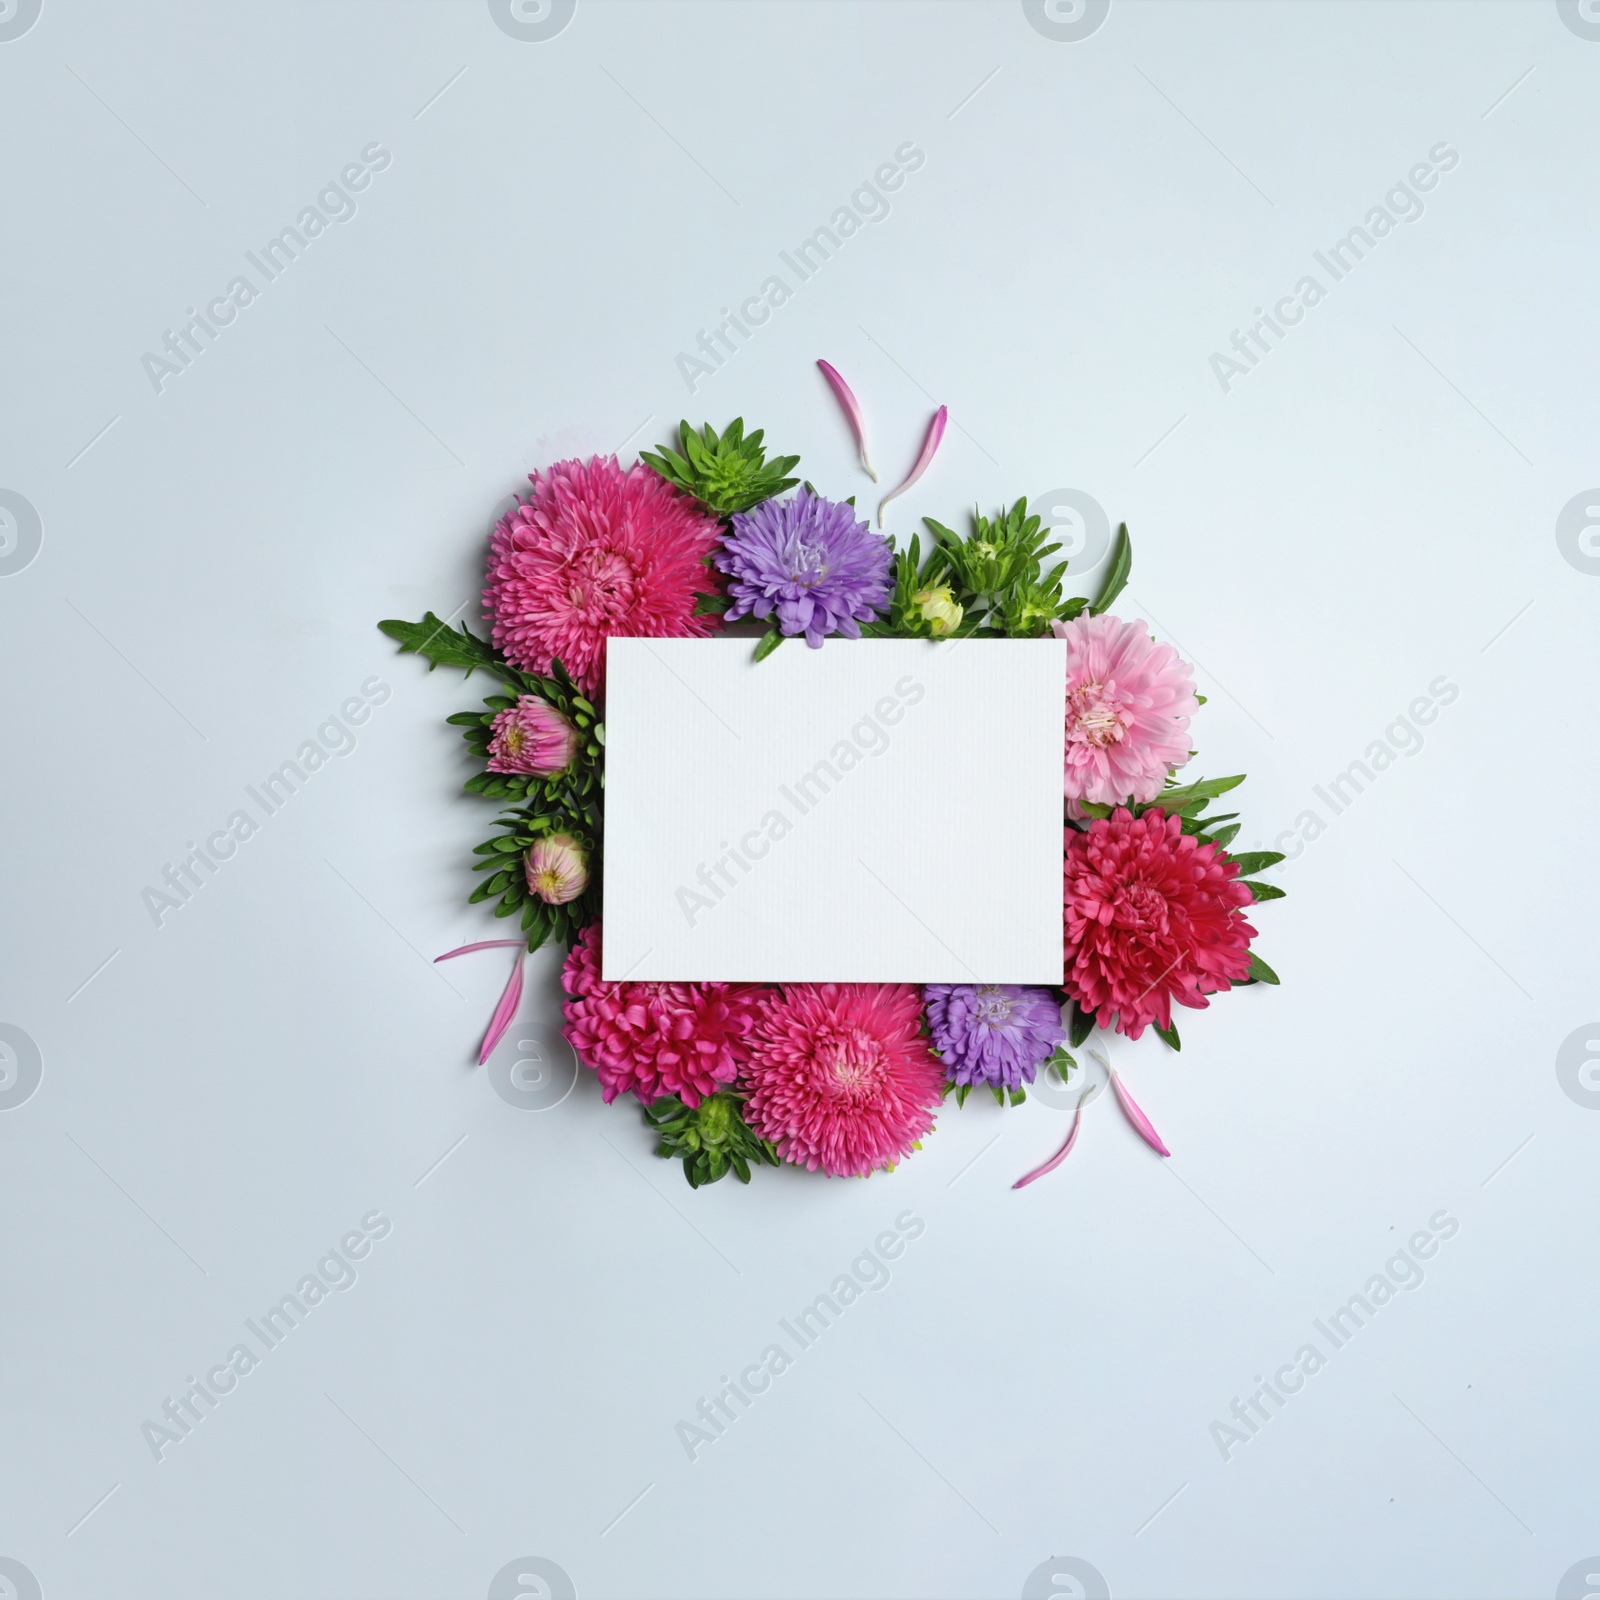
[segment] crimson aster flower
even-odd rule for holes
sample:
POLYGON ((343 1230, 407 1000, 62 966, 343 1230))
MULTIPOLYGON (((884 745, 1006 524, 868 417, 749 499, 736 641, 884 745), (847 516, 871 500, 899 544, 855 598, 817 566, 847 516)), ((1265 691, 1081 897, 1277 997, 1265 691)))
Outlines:
POLYGON ((1181 831, 1181 820, 1152 807, 1136 819, 1121 807, 1107 819, 1094 819, 1086 830, 1066 829, 1064 899, 1065 989, 1085 1012, 1094 1013, 1099 1024, 1137 1039, 1151 1022, 1170 1029, 1172 1002, 1203 1009, 1207 996, 1247 977, 1250 969, 1249 944, 1257 933, 1240 908, 1252 904, 1253 893, 1239 878, 1239 865, 1213 844, 1201 844, 1181 831))

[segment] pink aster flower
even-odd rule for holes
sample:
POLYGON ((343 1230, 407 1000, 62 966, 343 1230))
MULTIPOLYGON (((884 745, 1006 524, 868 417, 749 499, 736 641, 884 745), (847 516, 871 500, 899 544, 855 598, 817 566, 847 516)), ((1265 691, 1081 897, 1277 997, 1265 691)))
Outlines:
POLYGON ((577 732, 565 715, 536 695, 524 695, 512 706, 498 713, 492 723, 487 770, 499 773, 546 777, 563 771, 573 761, 577 747, 577 732))
POLYGON ((552 833, 537 839, 526 855, 525 868, 529 888, 538 898, 551 905, 563 905, 577 899, 588 886, 590 875, 586 851, 570 834, 552 833))
POLYGON ((533 475, 531 496, 500 521, 492 537, 484 604, 494 642, 515 666, 543 674, 558 658, 586 695, 603 692, 606 640, 609 636, 702 637, 719 625, 716 615, 694 617, 695 595, 715 587, 703 562, 718 545, 720 522, 641 463, 624 471, 613 456, 588 461, 567 460, 533 475))
POLYGON ((1068 828, 1065 834, 1065 990, 1100 1022, 1137 1040, 1150 1022, 1170 1028, 1172 1001, 1196 1009, 1209 1005, 1205 997, 1249 976, 1249 943, 1257 934, 1240 909, 1253 901, 1250 889, 1240 880, 1238 864, 1212 844, 1201 844, 1181 831, 1181 820, 1153 807, 1137 819, 1121 807, 1108 818, 1093 821, 1086 832, 1068 828))
POLYGON ((1169 645, 1154 643, 1142 621, 1125 622, 1108 615, 1084 615, 1067 622, 1052 622, 1052 631, 1068 643, 1064 793, 1068 799, 1112 805, 1156 799, 1169 773, 1189 760, 1188 719, 1198 709, 1191 670, 1169 645))
POLYGON ((746 1040, 760 991, 748 985, 632 982, 607 982, 601 978, 601 926, 597 922, 586 927, 573 947, 563 969, 562 982, 569 999, 563 1004, 564 1034, 581 1062, 596 1071, 606 1103, 630 1090, 647 1106, 666 1094, 676 1094, 690 1108, 734 1081, 748 1055, 746 1040))
POLYGON ((760 1136, 773 1142, 784 1160, 834 1176, 863 1176, 903 1159, 932 1128, 945 1073, 921 1028, 922 998, 914 985, 792 984, 769 993, 757 1017, 749 1041, 751 1059, 744 1073, 746 1122, 760 1136))

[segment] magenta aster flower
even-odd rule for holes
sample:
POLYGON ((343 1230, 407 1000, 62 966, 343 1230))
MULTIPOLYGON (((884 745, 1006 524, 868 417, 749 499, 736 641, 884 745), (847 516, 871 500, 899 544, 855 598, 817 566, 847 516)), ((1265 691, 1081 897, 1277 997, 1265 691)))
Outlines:
POLYGON ((601 977, 602 951, 599 923, 587 925, 569 954, 563 970, 565 1036, 581 1062, 596 1071, 606 1103, 630 1090, 647 1106, 666 1094, 676 1094, 689 1108, 733 1083, 748 1054, 745 1041, 751 1025, 758 991, 747 985, 633 982, 608 982, 601 977))
POLYGON ((526 855, 525 870, 529 888, 538 898, 551 905, 565 905, 578 898, 588 886, 590 876, 586 852, 570 834, 553 833, 537 839, 526 855))
POLYGON ((819 648, 826 633, 860 638, 859 622, 872 620, 887 609, 891 592, 891 547, 884 537, 872 534, 850 505, 821 498, 802 486, 789 500, 771 499, 732 518, 732 528, 713 564, 730 577, 729 591, 733 601, 725 616, 731 622, 749 614, 764 620, 775 612, 784 635, 805 634, 809 646, 819 648))
POLYGON ((1057 1001, 1043 988, 992 985, 929 985, 923 988, 934 1047, 946 1061, 950 1081, 959 1086, 980 1085, 1013 1091, 1034 1080, 1037 1070, 1066 1038, 1057 1001))
POLYGON ((1125 622, 1108 615, 1084 615, 1067 622, 1052 622, 1052 631, 1068 643, 1064 793, 1068 799, 1110 805, 1153 800, 1160 794, 1169 773, 1189 760, 1188 718, 1198 709, 1191 669, 1169 645, 1154 643, 1142 621, 1125 622))
POLYGON ((640 463, 625 471, 612 456, 563 461, 531 476, 532 494, 499 523, 493 535, 484 600, 494 642, 515 666, 546 675, 557 658, 586 695, 603 691, 606 639, 611 636, 703 637, 719 626, 717 616, 693 616, 697 594, 713 587, 704 563, 715 547, 721 523, 640 463))
POLYGON ((512 706, 498 713, 493 721, 487 768, 491 772, 542 777, 552 776, 570 765, 577 751, 577 732, 565 715, 536 695, 524 695, 512 706))
POLYGON ((921 996, 911 984, 792 984, 768 993, 749 1036, 750 1061, 744 1070, 745 1120, 757 1135, 773 1142, 784 1160, 834 1176, 865 1176, 904 1158, 933 1125, 943 1086, 943 1069, 921 1030, 921 996))

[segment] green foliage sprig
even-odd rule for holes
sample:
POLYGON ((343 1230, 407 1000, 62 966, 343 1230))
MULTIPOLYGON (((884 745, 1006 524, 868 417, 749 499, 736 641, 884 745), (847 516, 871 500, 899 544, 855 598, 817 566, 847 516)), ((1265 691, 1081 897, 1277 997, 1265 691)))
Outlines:
POLYGON ((1125 587, 1132 565, 1132 547, 1126 524, 1119 525, 1112 561, 1097 598, 1061 596, 1065 565, 1047 566, 1048 558, 1060 551, 1023 497, 996 519, 975 511, 973 533, 964 537, 932 517, 922 519, 935 542, 924 561, 919 538, 914 535, 907 550, 895 554, 895 588, 888 617, 876 630, 881 637, 968 637, 980 632, 1019 638, 1041 637, 1054 621, 1106 611, 1125 587), (964 614, 955 629, 938 632, 924 615, 919 595, 947 583, 964 614))
POLYGON ((690 1108, 676 1095, 667 1095, 644 1108, 645 1121, 659 1134, 656 1156, 682 1159, 685 1178, 693 1189, 718 1180, 731 1170, 742 1183, 749 1183, 752 1165, 781 1165, 774 1144, 758 1137, 743 1120, 741 1095, 726 1089, 703 1099, 697 1108, 690 1108))
POLYGON ((640 459, 668 481, 723 517, 745 511, 795 485, 800 480, 787 475, 799 461, 797 454, 765 460, 762 429, 745 436, 742 418, 736 418, 719 437, 709 423, 697 434, 685 420, 680 423, 681 454, 665 447, 658 453, 640 452, 640 459))
POLYGON ((391 618, 378 627, 400 645, 401 653, 417 653, 429 662, 429 671, 440 665, 490 673, 516 693, 486 696, 485 710, 457 713, 445 720, 461 729, 473 755, 486 764, 493 718, 522 695, 538 695, 567 717, 579 734, 575 761, 563 772, 544 778, 481 771, 465 781, 467 791, 522 803, 499 818, 494 835, 476 847, 476 872, 488 872, 468 897, 469 905, 495 898, 497 918, 519 914, 530 952, 551 939, 571 943, 583 926, 600 915, 605 730, 596 707, 583 696, 559 660, 547 676, 526 672, 511 665, 499 650, 464 627, 456 630, 429 611, 416 623, 391 618), (525 855, 538 838, 553 833, 568 833, 585 849, 590 877, 584 894, 564 906, 550 906, 528 890, 525 855))

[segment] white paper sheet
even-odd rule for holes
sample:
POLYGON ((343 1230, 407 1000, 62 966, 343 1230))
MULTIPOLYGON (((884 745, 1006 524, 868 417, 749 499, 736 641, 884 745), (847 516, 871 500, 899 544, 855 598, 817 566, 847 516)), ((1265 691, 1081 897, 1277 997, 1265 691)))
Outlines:
POLYGON ((1062 790, 1066 645, 1058 640, 829 641, 818 651, 792 640, 755 665, 753 639, 612 639, 608 658, 604 975, 614 980, 1058 982, 1062 974, 1062 790))

